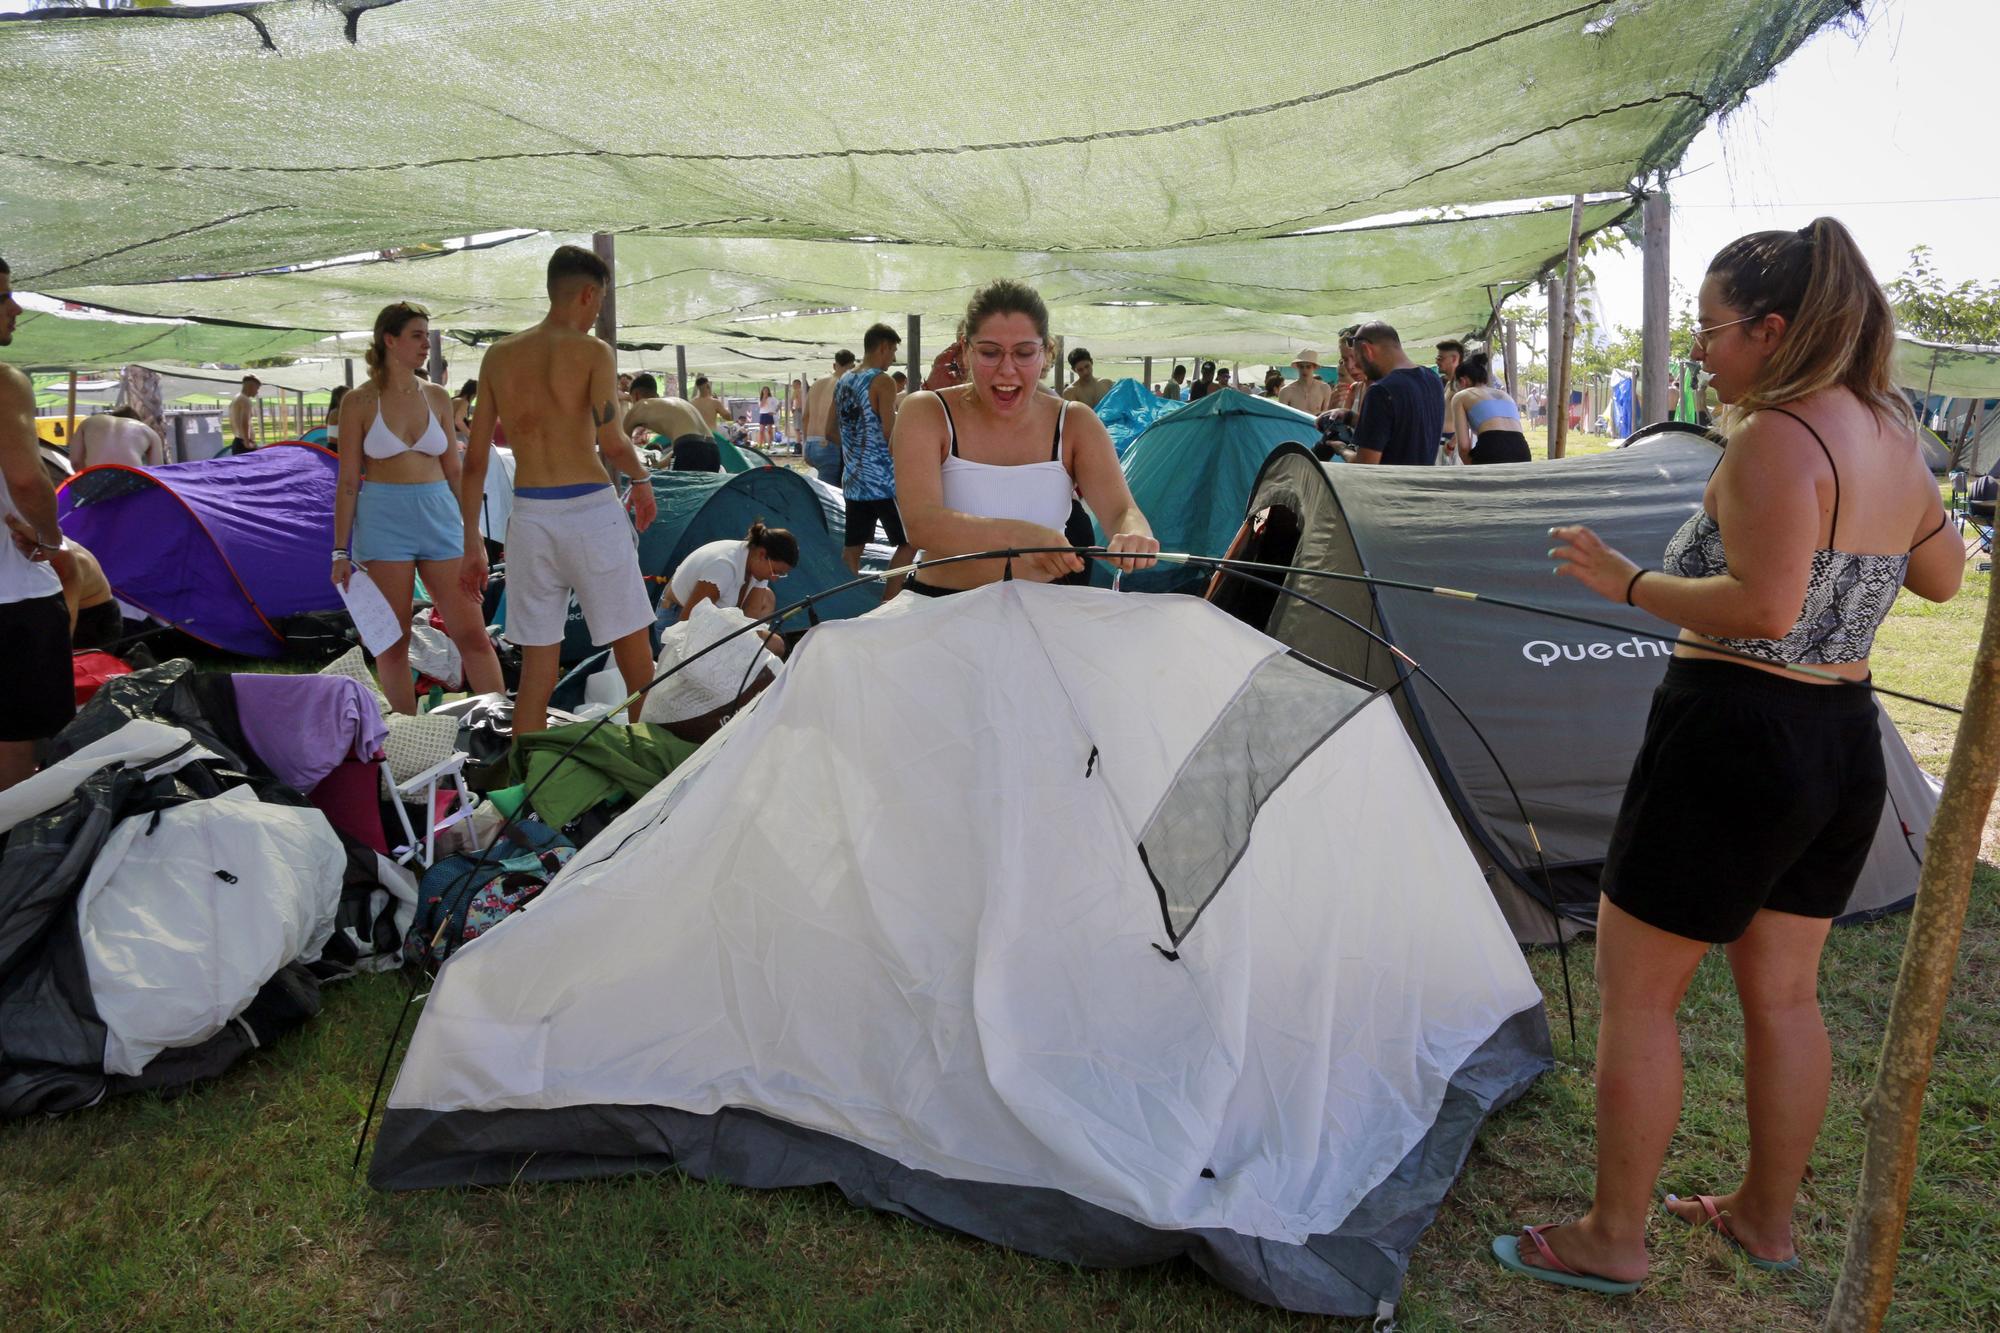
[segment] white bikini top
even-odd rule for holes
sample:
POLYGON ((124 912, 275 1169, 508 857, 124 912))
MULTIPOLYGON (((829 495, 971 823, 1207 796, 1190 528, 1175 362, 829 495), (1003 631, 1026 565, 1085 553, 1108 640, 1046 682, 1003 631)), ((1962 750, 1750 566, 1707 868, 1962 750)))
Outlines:
POLYGON ((987 464, 959 456, 955 425, 943 394, 937 395, 944 406, 950 440, 950 452, 941 467, 942 503, 950 509, 979 517, 1024 520, 1062 533, 1071 513, 1074 481, 1062 460, 1063 425, 1069 405, 1066 401, 1059 410, 1050 460, 1028 464, 987 464))
POLYGON ((448 439, 436 415, 426 402, 428 424, 416 443, 407 443, 386 426, 379 407, 375 418, 363 440, 363 453, 369 458, 386 459, 405 452, 419 452, 433 457, 441 456, 447 446, 448 439))

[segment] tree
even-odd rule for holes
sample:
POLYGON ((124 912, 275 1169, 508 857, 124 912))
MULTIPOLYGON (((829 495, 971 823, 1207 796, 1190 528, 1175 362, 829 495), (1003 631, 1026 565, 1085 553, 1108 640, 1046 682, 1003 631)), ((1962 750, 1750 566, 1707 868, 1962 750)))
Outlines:
POLYGON ((2000 344, 2000 283, 1982 284, 1969 279, 1948 287, 1932 265, 1930 247, 1921 244, 1912 249, 1904 272, 1884 287, 1900 327, 1906 332, 1931 341, 1985 345, 2000 344))

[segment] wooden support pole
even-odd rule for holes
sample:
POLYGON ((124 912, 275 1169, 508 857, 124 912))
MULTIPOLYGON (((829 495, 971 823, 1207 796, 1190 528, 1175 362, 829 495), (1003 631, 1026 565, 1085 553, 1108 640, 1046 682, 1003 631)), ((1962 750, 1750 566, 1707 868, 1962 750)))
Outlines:
POLYGON ((1554 459, 1564 457, 1568 430, 1571 371, 1577 322, 1576 297, 1578 278, 1580 236, 1584 206, 1583 195, 1574 195, 1563 285, 1563 315, 1560 334, 1562 392, 1559 404, 1559 413, 1553 421, 1549 437, 1549 458, 1554 459))
POLYGON ((1669 416, 1670 291, 1669 270, 1670 240, 1670 200, 1664 189, 1646 195, 1642 208, 1643 232, 1642 299, 1642 359, 1639 385, 1641 413, 1639 424, 1643 426, 1665 421, 1669 416))
POLYGON ((684 400, 688 399, 688 380, 686 354, 684 345, 675 345, 677 396, 684 400))
POLYGON ((1863 1106, 1864 1150, 1861 1185, 1852 1216, 1846 1254, 1824 1326, 1831 1333, 1870 1333, 1881 1328, 1890 1303, 1911 1189, 1917 1169, 1923 1101, 1950 992, 1986 816, 2000 781, 2000 597, 1990 597, 1942 794, 1928 836, 1915 905, 1888 1016, 1875 1083, 1863 1106))
POLYGON ((77 393, 78 373, 72 368, 67 374, 67 414, 62 426, 65 451, 71 449, 75 442, 73 437, 76 430, 77 393))
POLYGON ((1517 404, 1520 400, 1520 381, 1518 363, 1519 348, 1518 325, 1514 316, 1508 316, 1503 323, 1505 343, 1504 375, 1506 392, 1517 404))
POLYGON ((1145 386, 1150 393, 1154 389, 1154 383, 1152 377, 1152 357, 1147 356, 1143 358, 1143 377, 1145 386))
POLYGON ((1557 416, 1557 395, 1565 389, 1560 380, 1561 327, 1564 321, 1563 301, 1564 287, 1558 275, 1550 274, 1546 284, 1547 319, 1544 332, 1545 342, 1545 387, 1548 406, 1545 425, 1550 457, 1555 457, 1554 446, 1557 416))
POLYGON ((596 256, 605 263, 611 274, 610 282, 604 292, 603 300, 595 327, 596 336, 608 343, 615 349, 617 345, 616 287, 615 242, 611 234, 599 232, 592 236, 592 249, 596 256))
POLYGON ((1066 365, 1065 360, 1065 341, 1061 335, 1057 335, 1054 341, 1054 365, 1053 386, 1059 396, 1064 390, 1066 365))
POLYGON ((435 384, 442 384, 446 371, 446 365, 443 354, 443 334, 441 330, 434 328, 429 331, 430 349, 426 367, 429 380, 435 384))
POLYGON ((915 314, 907 315, 907 335, 905 344, 908 390, 914 392, 922 388, 921 357, 921 317, 915 314))
POLYGON ((344 358, 345 386, 351 390, 354 386, 354 358, 344 358))

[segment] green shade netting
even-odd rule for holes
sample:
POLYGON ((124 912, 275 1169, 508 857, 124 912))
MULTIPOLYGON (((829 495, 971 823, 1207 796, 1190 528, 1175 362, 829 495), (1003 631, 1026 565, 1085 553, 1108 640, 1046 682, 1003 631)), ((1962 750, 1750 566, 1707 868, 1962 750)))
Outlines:
POLYGON ((2000 398, 2000 348, 1986 348, 1927 342, 1899 334, 1896 347, 1894 372, 1897 384, 1917 392, 1955 398, 2000 398))
POLYGON ((414 0, 342 7, 293 0, 206 12, 152 11, 0 21, 0 204, 17 281, 29 288, 242 271, 508 227, 838 239, 861 237, 1024 250, 1149 247, 1267 236, 1393 212, 1619 189, 1677 161, 1706 119, 1734 104, 1818 27, 1849 8, 1842 0, 1352 0, 1239 7, 1218 27, 1211 5, 1105 0, 1074 13, 946 8, 928 16, 888 0, 690 0, 666 10, 646 0, 414 0))
POLYGON ((249 329, 217 325, 126 322, 26 311, 19 317, 11 345, 0 347, 0 362, 26 367, 113 367, 136 361, 239 364, 250 359, 302 354, 317 345, 326 335, 314 331, 283 328, 249 329))
MULTIPOLYGON (((785 312, 853 306, 938 321, 940 347, 978 284, 1003 275, 1030 282, 1043 294, 1065 336, 1128 339, 1175 336, 1159 324, 1160 306, 1220 308, 1200 318, 1226 327, 1247 322, 1284 338, 1308 335, 1330 318, 1337 325, 1388 317, 1409 338, 1464 334, 1486 324, 1496 287, 1530 279, 1561 256, 1567 244, 1570 209, 1550 208, 1268 239, 1125 251, 1017 252, 951 247, 816 241, 630 236, 617 237, 615 285, 620 341, 627 344, 688 342, 715 335, 828 343, 853 341, 871 320, 846 312, 811 325, 769 317, 785 312)), ((545 313, 544 268, 556 244, 590 244, 586 234, 534 235, 494 246, 226 279, 123 285, 59 286, 49 296, 130 313, 365 330, 387 303, 414 298, 429 310, 435 327, 467 331, 518 329, 545 313)), ((1623 221, 1636 206, 1623 197, 1585 207, 1586 234, 1623 221)))

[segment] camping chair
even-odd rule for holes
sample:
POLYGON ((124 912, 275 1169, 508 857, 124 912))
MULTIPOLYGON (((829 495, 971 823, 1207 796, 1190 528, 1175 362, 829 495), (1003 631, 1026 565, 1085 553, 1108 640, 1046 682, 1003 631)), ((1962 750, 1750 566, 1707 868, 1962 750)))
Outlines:
POLYGON ((464 780, 463 769, 470 756, 463 751, 454 751, 447 759, 405 781, 396 782, 387 763, 382 765, 383 785, 402 828, 404 841, 392 850, 392 859, 400 866, 417 859, 426 870, 435 862, 438 835, 473 816, 473 800, 464 780), (413 803, 425 816, 426 829, 420 839, 408 811, 413 803))
MULTIPOLYGON (((1991 556, 1994 548, 1996 521, 1996 507, 2000 505, 2000 477, 1986 474, 1970 480, 1964 471, 1953 472, 1952 501, 1950 511, 1963 541, 1969 530, 1974 540, 1965 543, 1967 560, 1977 555, 1991 556)), ((1991 570, 1991 562, 1989 558, 1980 565, 1981 572, 1991 570)))

